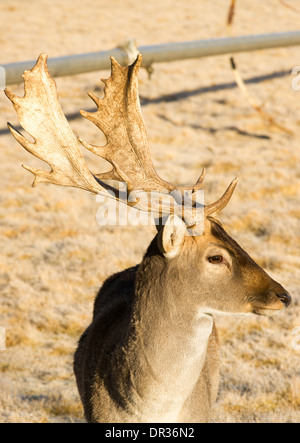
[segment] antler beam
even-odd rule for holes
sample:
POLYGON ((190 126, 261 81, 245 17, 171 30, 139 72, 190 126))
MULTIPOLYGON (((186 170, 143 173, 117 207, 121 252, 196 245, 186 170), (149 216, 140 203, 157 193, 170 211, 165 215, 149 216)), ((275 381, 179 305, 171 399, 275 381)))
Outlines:
MULTIPOLYGON (((76 187, 112 198, 143 211, 153 212, 161 217, 171 214, 175 214, 184 219, 188 226, 195 225, 203 218, 203 214, 195 202, 196 191, 201 188, 205 173, 204 169, 195 185, 185 188, 171 184, 159 177, 154 168, 149 148, 147 135, 140 108, 137 74, 142 62, 142 55, 138 56, 135 62, 130 67, 122 67, 111 57, 111 76, 105 81, 105 96, 101 100, 93 94, 89 94, 99 108, 93 113, 81 111, 82 115, 94 123, 106 135, 107 143, 102 147, 90 145, 82 139, 78 140, 92 152, 110 162, 112 166, 111 171, 93 175, 86 165, 77 140, 73 133, 61 108, 58 97, 55 82, 49 72, 47 65, 47 55, 41 54, 32 70, 24 71, 25 95, 21 98, 8 90, 4 91, 13 104, 22 126, 35 141, 31 142, 12 126, 8 124, 9 128, 16 139, 27 151, 50 165, 51 171, 40 170, 27 166, 23 166, 35 175, 33 186, 41 182, 47 182, 59 185, 76 187), (127 195, 123 196, 118 190, 108 185, 102 180, 113 179, 127 184, 127 195), (159 197, 148 200, 145 195, 153 191, 159 192, 159 197), (136 195, 135 199, 129 198, 129 194, 136 195), (113 193, 107 192, 109 188, 113 193)), ((204 208, 205 214, 209 215, 223 208, 228 202, 236 185, 235 179, 220 200, 204 208)))

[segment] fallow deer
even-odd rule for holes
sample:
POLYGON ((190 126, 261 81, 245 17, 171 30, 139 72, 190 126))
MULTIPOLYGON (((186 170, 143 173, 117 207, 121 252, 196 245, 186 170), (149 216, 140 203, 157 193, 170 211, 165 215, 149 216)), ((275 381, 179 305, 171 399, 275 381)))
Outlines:
POLYGON ((153 165, 139 103, 137 76, 142 59, 141 54, 130 67, 121 67, 112 57, 112 70, 110 78, 105 81, 105 96, 101 100, 90 94, 99 109, 93 113, 81 112, 83 116, 95 123, 108 139, 104 147, 93 146, 79 139, 88 150, 111 162, 112 170, 94 176, 87 167, 77 141, 60 107, 55 84, 47 69, 47 56, 42 53, 33 69, 24 73, 25 95, 21 98, 6 89, 6 94, 13 104, 23 128, 35 139, 34 144, 9 124, 10 130, 18 142, 31 153, 51 165, 51 172, 42 171, 25 166, 35 177, 34 183, 49 182, 59 185, 76 187, 122 201, 144 211, 155 210, 160 220, 167 220, 158 226, 158 232, 148 248, 140 264, 110 277, 104 283, 95 300, 92 322, 81 337, 75 354, 74 369, 77 383, 87 422, 206 422, 210 420, 210 412, 217 395, 219 379, 219 346, 213 313, 252 313, 260 315, 270 315, 289 306, 291 299, 287 291, 267 274, 225 231, 221 223, 213 216, 227 205, 237 184, 236 178, 218 201, 206 206, 197 203, 196 193, 202 186, 204 172, 195 185, 185 188, 168 183, 158 176, 153 165), (171 198, 173 205, 165 204, 162 198, 149 203, 139 192, 147 193, 154 190, 171 198), (112 187, 106 180, 127 182, 127 196, 112 187), (182 203, 185 194, 191 204, 183 211, 182 203), (133 191, 136 198, 129 200, 128 196, 133 191))

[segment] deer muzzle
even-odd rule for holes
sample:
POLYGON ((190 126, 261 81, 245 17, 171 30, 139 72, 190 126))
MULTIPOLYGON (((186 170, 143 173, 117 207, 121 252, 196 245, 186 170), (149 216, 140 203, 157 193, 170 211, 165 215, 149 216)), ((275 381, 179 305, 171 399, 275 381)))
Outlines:
POLYGON ((275 293, 276 297, 282 302, 285 308, 288 308, 290 306, 292 299, 289 293, 287 291, 285 292, 275 293))

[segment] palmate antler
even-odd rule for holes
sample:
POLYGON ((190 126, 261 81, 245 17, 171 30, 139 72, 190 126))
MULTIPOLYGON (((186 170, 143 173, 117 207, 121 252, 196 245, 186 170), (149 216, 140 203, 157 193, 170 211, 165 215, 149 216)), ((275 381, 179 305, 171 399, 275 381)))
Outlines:
MULTIPOLYGON (((64 115, 59 102, 55 82, 48 71, 46 54, 41 54, 32 70, 24 72, 25 96, 20 98, 8 90, 4 91, 13 104, 22 126, 36 141, 31 142, 12 126, 8 124, 13 135, 24 148, 38 158, 48 163, 51 168, 50 172, 38 170, 27 166, 23 166, 35 175, 34 185, 44 181, 59 185, 76 187, 122 201, 128 205, 144 211, 151 211, 162 216, 173 213, 183 218, 189 227, 204 217, 203 213, 196 209, 193 201, 204 180, 204 170, 195 185, 185 188, 176 186, 160 178, 155 171, 151 158, 146 131, 142 117, 139 103, 137 74, 142 61, 142 55, 138 56, 136 61, 130 67, 122 67, 112 58, 111 77, 105 82, 105 97, 101 100, 89 93, 99 109, 95 113, 81 112, 83 116, 90 120, 103 132, 107 139, 107 144, 103 147, 92 146, 81 139, 78 140, 88 149, 111 163, 112 169, 108 172, 93 175, 87 167, 77 141, 64 115), (140 198, 141 193, 147 193, 154 191, 171 196, 168 202, 163 202, 161 198, 150 201, 140 198), (103 180, 111 179, 126 183, 128 192, 125 197, 116 189, 107 185, 103 180), (183 195, 189 195, 190 206, 182 208, 183 195), (127 196, 136 193, 134 201, 127 196)), ((224 208, 231 197, 237 182, 236 178, 218 201, 203 208, 206 216, 224 208)))

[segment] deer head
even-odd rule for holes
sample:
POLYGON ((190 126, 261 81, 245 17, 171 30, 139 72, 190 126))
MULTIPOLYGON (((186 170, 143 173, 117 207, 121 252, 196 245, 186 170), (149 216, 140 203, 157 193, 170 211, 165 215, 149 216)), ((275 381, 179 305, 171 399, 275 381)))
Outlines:
MULTIPOLYGON (((186 236, 186 226, 181 219, 173 219, 177 216, 171 216, 154 241, 157 245, 164 259, 164 265, 168 269, 162 274, 168 276, 168 280, 173 280, 180 289, 177 294, 184 294, 184 303, 187 307, 190 303, 199 307, 200 311, 207 314, 220 313, 252 313, 260 315, 270 315, 289 306, 291 301, 289 293, 278 283, 271 278, 226 232, 219 220, 211 216, 205 218, 203 235, 186 236), (169 273, 174 273, 171 279, 169 273)), ((151 256, 154 252, 147 252, 151 256)))
POLYGON ((20 98, 8 90, 4 91, 13 104, 23 128, 35 139, 34 143, 25 138, 22 134, 9 124, 9 128, 16 139, 26 150, 49 164, 51 168, 50 172, 38 170, 27 166, 23 166, 35 175, 33 186, 41 182, 49 182, 59 185, 76 187, 116 199, 143 211, 156 211, 160 218, 168 217, 168 221, 159 232, 155 241, 162 257, 169 268, 176 268, 185 278, 179 279, 187 286, 193 300, 198 292, 201 278, 201 307, 206 312, 253 312, 259 314, 268 314, 286 307, 290 304, 290 296, 282 287, 268 276, 225 231, 220 222, 211 216, 222 210, 230 200, 238 180, 234 179, 220 199, 207 206, 199 205, 195 199, 196 193, 202 186, 204 178, 204 170, 195 184, 184 188, 167 182, 159 177, 154 168, 149 149, 146 132, 141 113, 138 92, 137 74, 142 61, 142 55, 138 56, 135 62, 129 67, 121 67, 112 57, 110 78, 105 81, 105 97, 100 100, 94 94, 89 94, 97 106, 97 111, 93 113, 81 111, 82 115, 94 123, 105 135, 107 139, 106 145, 101 147, 90 145, 82 139, 78 139, 88 150, 110 162, 112 169, 108 172, 92 174, 86 165, 78 143, 62 111, 57 95, 55 83, 47 69, 47 55, 41 54, 33 70, 24 72, 25 96, 20 98), (146 194, 154 190, 171 199, 172 205, 166 203, 161 199, 149 202, 141 197, 141 191, 146 194), (125 195, 106 183, 105 179, 127 183, 127 194, 125 195), (200 221, 204 222, 204 229, 201 235, 187 236, 187 227, 196 230, 200 221), (182 202, 187 195, 189 204, 183 209, 182 202), (129 193, 135 193, 135 199, 128 200, 129 193))

